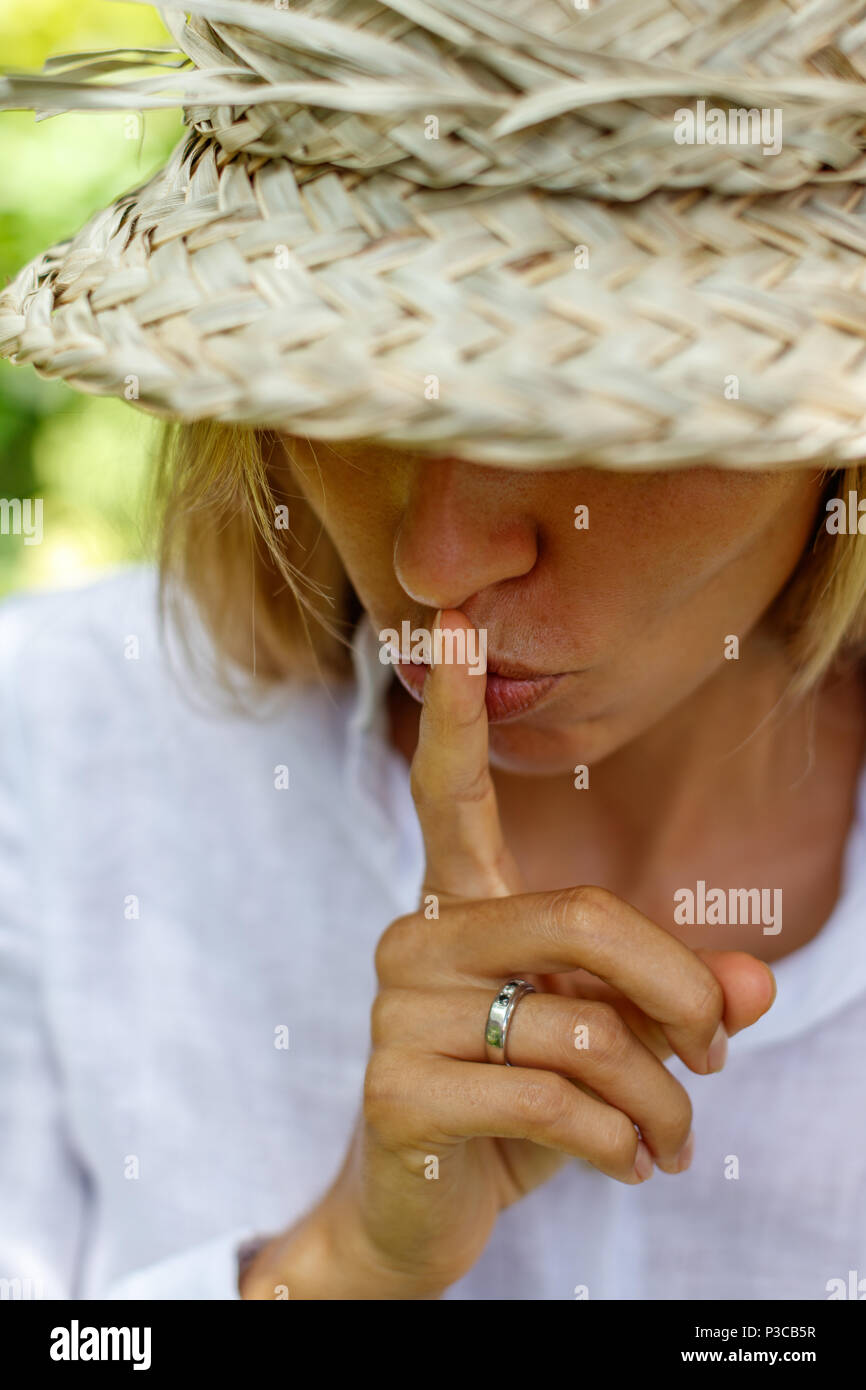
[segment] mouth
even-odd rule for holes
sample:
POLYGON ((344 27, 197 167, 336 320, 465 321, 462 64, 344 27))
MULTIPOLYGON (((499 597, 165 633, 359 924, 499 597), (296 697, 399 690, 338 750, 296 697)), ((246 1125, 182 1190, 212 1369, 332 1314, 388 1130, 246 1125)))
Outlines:
MULTIPOLYGON (((485 702, 490 723, 500 723, 519 716, 538 705, 559 683, 565 674, 543 675, 526 674, 525 669, 510 665, 507 673, 487 664, 485 702)), ((398 662, 394 668, 402 684, 419 703, 423 701, 423 689, 429 668, 426 663, 398 662)))

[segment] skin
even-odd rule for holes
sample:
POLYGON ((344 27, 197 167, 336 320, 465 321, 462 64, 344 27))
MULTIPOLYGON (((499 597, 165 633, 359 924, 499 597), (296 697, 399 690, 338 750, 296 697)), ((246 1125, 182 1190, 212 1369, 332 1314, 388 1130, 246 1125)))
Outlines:
POLYGON ((569 672, 542 704, 507 722, 487 724, 483 680, 457 665, 436 667, 427 678, 423 707, 395 681, 390 704, 393 743, 411 763, 411 786, 428 856, 423 895, 440 903, 435 933, 421 911, 386 927, 376 956, 379 981, 364 1101, 340 1176, 314 1213, 267 1245, 241 1282, 242 1297, 271 1298, 284 1282, 302 1297, 434 1298, 470 1268, 482 1251, 500 1211, 549 1177, 568 1156, 584 1158, 617 1181, 644 1182, 654 1167, 674 1175, 689 1165, 691 1101, 662 1063, 675 1052, 697 1076, 723 1066, 728 1035, 755 1022, 773 1002, 775 984, 765 963, 810 940, 833 908, 866 726, 858 676, 837 679, 781 719, 769 719, 792 674, 769 612, 809 541, 820 496, 820 477, 806 470, 762 474, 700 469, 645 475, 574 469, 525 473, 343 444, 302 448, 293 468, 296 482, 325 525, 376 628, 429 627, 486 627, 491 666, 499 655, 542 673, 569 672), (782 887, 784 931, 767 937, 754 926, 684 927, 673 924, 673 890, 701 879, 721 885, 782 887), (487 1008, 503 980, 516 975, 534 982, 539 992, 520 1002, 509 1033, 509 1069, 487 1064, 482 1045, 487 1008), (572 768, 589 765, 591 792, 574 790, 572 768), (574 530, 574 506, 589 506, 589 530, 574 530), (439 1181, 423 1179, 429 1154, 440 1159, 439 1181), (740 637, 739 660, 725 661, 725 639, 740 637), (589 1028, 589 1049, 573 1047, 576 1026, 589 1028))

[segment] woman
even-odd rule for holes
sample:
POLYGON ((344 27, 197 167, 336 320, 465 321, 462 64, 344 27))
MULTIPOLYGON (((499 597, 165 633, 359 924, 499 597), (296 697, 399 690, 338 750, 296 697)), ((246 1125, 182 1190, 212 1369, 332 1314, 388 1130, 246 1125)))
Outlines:
MULTIPOLYGON (((169 426, 159 474, 162 586, 147 566, 76 594, 17 599, 2 608, 4 742, 0 834, 3 968, 3 1271, 55 1296, 281 1299, 857 1297, 865 1234, 861 1051, 866 1009, 863 650, 866 564, 855 518, 866 484, 840 374, 860 371, 844 326, 826 308, 854 250, 804 248, 796 277, 801 311, 841 382, 797 419, 798 368, 772 379, 763 416, 701 408, 730 366, 761 375, 729 320, 702 341, 716 375, 679 358, 678 376, 622 318, 604 340, 622 351, 622 379, 601 389, 593 363, 563 352, 563 326, 627 290, 626 242, 671 216, 669 171, 640 206, 604 210, 619 237, 589 249, 606 263, 576 317, 562 316, 561 260, 576 202, 545 191, 472 196, 452 218, 453 251, 469 255, 466 225, 525 227, 499 325, 508 354, 480 342, 477 313, 486 275, 422 253, 383 212, 393 173, 359 180, 333 126, 273 119, 295 90, 228 120, 225 105, 191 110, 199 129, 168 170, 20 276, 0 300, 5 350, 70 379, 177 413, 186 399, 201 422, 169 426), (388 315, 406 295, 410 264, 417 312, 437 306, 463 356, 451 376, 446 338, 396 336, 388 315), (335 218, 338 181, 381 220, 361 252, 335 218), (310 326, 310 266, 322 301, 345 311, 344 334, 310 326), (372 254, 387 266, 382 303, 351 310, 372 254), (278 284, 304 322, 257 307, 239 344, 238 319, 278 284), (311 165, 292 197, 272 197, 302 136, 311 165), (320 261, 296 253, 292 217, 315 223, 320 261), (638 377, 658 388, 652 427, 635 421, 638 377), (261 254, 265 231, 290 257, 288 286, 261 254), (558 393, 573 369, 583 376, 585 420, 558 393), (432 394, 406 405, 426 355, 432 394), (526 219, 546 208, 558 253, 526 219), (380 348, 351 379, 350 364, 374 333, 380 348)), ((185 50, 222 68, 308 47, 309 70, 320 76, 325 31, 242 5, 248 34, 195 17, 177 30, 185 50)), ((537 21, 533 62, 611 56, 549 15, 537 21)), ((756 243, 786 214, 808 221, 808 204, 768 193, 751 205, 756 243)), ((407 84, 427 34, 401 21, 388 37, 407 84)), ((441 163, 419 204, 434 242, 448 225, 441 163)), ((382 37, 353 35, 342 15, 344 50, 376 71, 382 37)), ((658 267, 694 284, 694 248, 656 251, 658 267)), ((432 7, 433 20, 453 79, 466 43, 432 7)), ((720 216, 731 208, 729 150, 710 200, 720 216)), ((731 276, 757 255, 740 244, 721 259, 731 276)), ((531 149, 546 190, 550 144, 531 149)), ((367 106, 356 92, 355 161, 367 106)), ((414 149, 399 175, 424 183, 414 149)), ((720 314, 713 283, 695 312, 720 314)), ((498 167, 522 181, 509 143, 498 167)), ((640 162, 619 171, 630 199, 640 162)))

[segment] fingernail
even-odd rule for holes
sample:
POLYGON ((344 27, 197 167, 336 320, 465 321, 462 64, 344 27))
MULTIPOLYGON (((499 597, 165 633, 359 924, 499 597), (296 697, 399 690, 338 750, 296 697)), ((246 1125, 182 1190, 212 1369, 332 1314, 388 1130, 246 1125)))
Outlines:
POLYGON ((693 1132, 690 1133, 675 1161, 675 1172, 681 1172, 686 1171, 691 1164, 694 1154, 695 1141, 693 1132))
POLYGON ((654 1161, 648 1148, 643 1141, 639 1139, 634 1167, 635 1174, 641 1183, 650 1178, 654 1171, 654 1161))
POLYGON ((720 1023, 715 1033, 708 1051, 708 1068, 711 1073, 720 1072, 725 1064, 728 1048, 728 1039, 724 1026, 720 1023))
POLYGON ((777 993, 777 982, 774 974, 767 965, 767 970, 770 977, 771 985, 771 994, 767 1009, 769 1009, 775 1001, 777 993))
POLYGON ((437 610, 433 624, 432 630, 436 630, 440 628, 441 624, 442 614, 443 610, 437 610))

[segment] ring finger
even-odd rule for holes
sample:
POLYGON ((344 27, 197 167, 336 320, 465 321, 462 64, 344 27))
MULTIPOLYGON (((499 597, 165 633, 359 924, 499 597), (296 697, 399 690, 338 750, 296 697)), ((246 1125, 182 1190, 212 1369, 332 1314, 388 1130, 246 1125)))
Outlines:
MULTIPOLYGON (((513 1011, 507 1033, 507 1060, 512 1066, 547 1070, 573 1079, 628 1116, 638 1127, 658 1166, 670 1173, 686 1167, 684 1149, 690 1136, 692 1109, 687 1091, 636 1035, 610 1003, 535 992, 524 996, 513 1011)), ((377 1032, 389 1041, 423 1048, 427 1052, 471 1062, 486 1062, 485 1030, 493 994, 487 990, 470 988, 429 992, 395 989, 385 990, 377 1000, 377 1032)))

